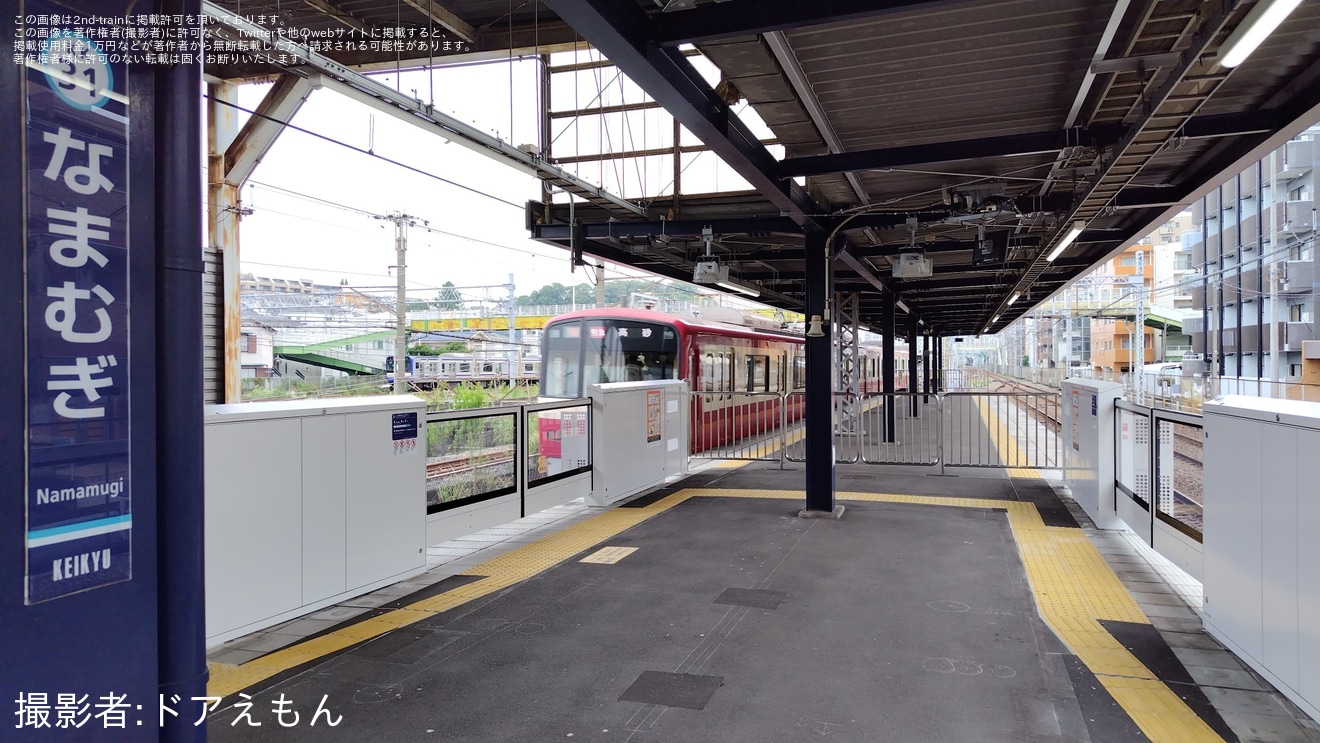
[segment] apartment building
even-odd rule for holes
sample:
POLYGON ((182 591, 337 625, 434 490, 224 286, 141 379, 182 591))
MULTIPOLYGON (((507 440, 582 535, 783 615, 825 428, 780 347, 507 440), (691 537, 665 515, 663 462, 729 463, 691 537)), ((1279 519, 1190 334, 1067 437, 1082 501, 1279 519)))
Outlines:
POLYGON ((1208 371, 1224 376, 1258 379, 1302 380, 1304 342, 1317 339, 1317 282, 1315 241, 1317 161, 1320 156, 1320 126, 1314 126, 1230 179, 1192 206, 1191 262, 1200 271, 1190 290, 1193 315, 1188 324, 1194 351, 1205 356, 1208 371))

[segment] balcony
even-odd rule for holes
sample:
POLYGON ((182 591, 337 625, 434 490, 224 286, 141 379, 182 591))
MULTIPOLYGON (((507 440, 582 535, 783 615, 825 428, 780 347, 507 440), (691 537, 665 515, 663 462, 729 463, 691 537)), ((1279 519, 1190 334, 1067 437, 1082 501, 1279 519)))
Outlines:
MULTIPOLYGON (((1279 232, 1303 233, 1314 229, 1314 200, 1294 200, 1286 202, 1279 202, 1270 207, 1268 216, 1272 221, 1275 230, 1279 232)), ((1267 236, 1269 223, 1267 222, 1267 236)))
POLYGON ((1285 340, 1284 349, 1288 351, 1301 351, 1303 342, 1318 340, 1315 331, 1314 325, 1309 322, 1287 322, 1285 330, 1285 340))
POLYGON ((1287 142, 1284 149, 1283 163, 1278 177, 1285 179, 1292 179, 1303 175, 1312 169, 1315 159, 1314 140, 1301 140, 1287 142))
POLYGON ((1286 225, 1282 228, 1295 233, 1314 230, 1314 200, 1287 201, 1286 212, 1286 225))
POLYGON ((1285 280, 1282 286, 1282 291, 1286 294, 1303 294, 1310 293, 1315 289, 1316 275, 1314 261, 1308 260, 1304 261, 1288 261, 1286 265, 1285 280))

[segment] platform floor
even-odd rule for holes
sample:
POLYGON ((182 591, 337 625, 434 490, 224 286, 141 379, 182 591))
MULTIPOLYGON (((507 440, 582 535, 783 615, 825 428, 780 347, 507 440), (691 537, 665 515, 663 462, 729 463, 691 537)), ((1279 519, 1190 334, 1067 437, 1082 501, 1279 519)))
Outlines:
POLYGON ((803 470, 759 463, 710 469, 614 509, 566 508, 434 549, 428 574, 335 609, 358 614, 298 621, 222 647, 213 654, 211 693, 226 698, 207 728, 213 741, 544 741, 714 741, 872 740, 883 741, 1320 741, 1320 729, 1204 633, 1196 614, 1123 535, 1095 532, 1041 477, 1011 477, 1002 469, 968 470, 942 478, 920 468, 841 466, 837 474, 842 520, 800 519, 803 470), (281 697, 304 716, 296 727, 279 727, 271 709, 281 697), (340 725, 307 724, 322 698, 340 725), (248 701, 255 728, 237 717, 248 701))

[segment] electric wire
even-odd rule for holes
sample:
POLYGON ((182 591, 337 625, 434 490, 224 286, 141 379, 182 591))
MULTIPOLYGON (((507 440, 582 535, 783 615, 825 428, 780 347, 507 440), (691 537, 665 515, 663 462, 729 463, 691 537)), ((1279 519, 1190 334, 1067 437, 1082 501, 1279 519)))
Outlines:
POLYGON ((280 125, 290 129, 368 156, 372 157, 413 172, 501 203, 522 211, 524 206, 480 190, 448 179, 430 172, 374 152, 299 126, 287 121, 270 116, 222 99, 213 98, 208 94, 203 95, 208 99, 280 125))

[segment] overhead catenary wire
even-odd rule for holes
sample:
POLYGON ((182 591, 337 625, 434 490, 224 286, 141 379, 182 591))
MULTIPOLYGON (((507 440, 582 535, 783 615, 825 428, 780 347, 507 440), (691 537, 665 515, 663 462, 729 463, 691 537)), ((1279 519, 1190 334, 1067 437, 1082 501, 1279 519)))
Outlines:
POLYGON ((375 158, 410 171, 504 204, 523 212, 525 206, 443 177, 408 164, 314 131, 295 125, 288 121, 273 117, 222 99, 213 98, 208 94, 203 96, 215 102, 286 127, 290 129, 368 156, 375 158))

